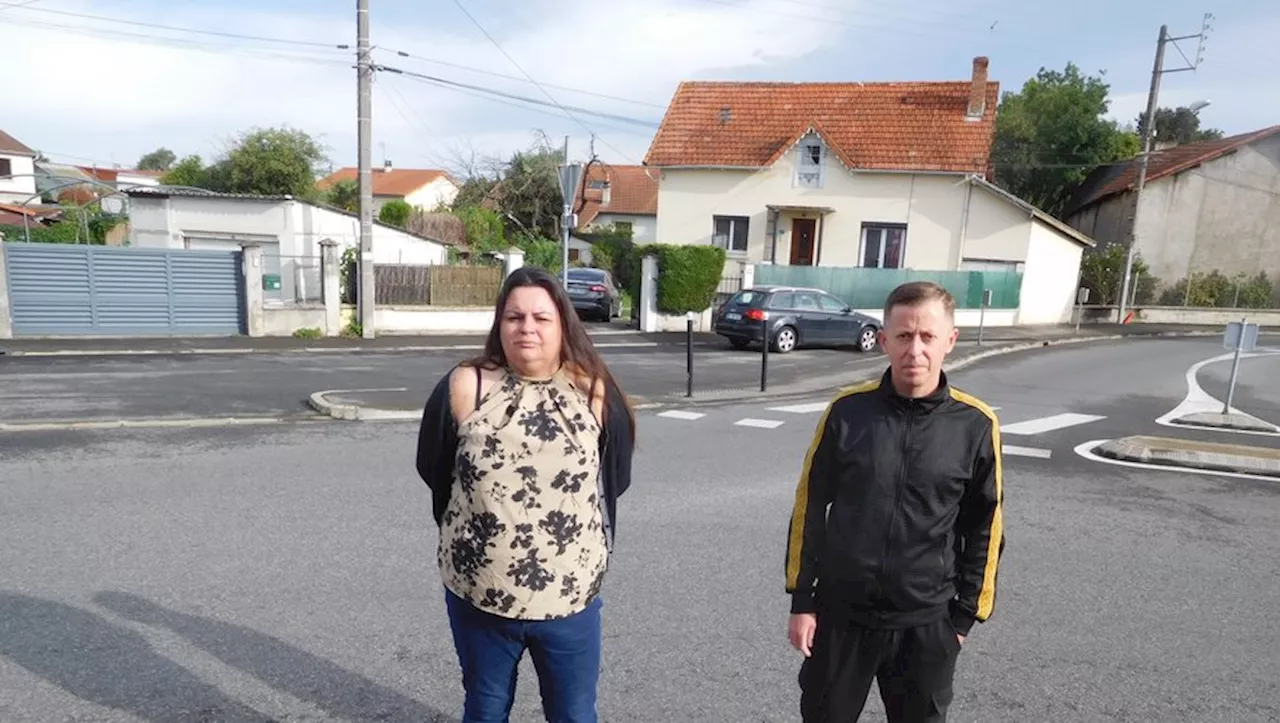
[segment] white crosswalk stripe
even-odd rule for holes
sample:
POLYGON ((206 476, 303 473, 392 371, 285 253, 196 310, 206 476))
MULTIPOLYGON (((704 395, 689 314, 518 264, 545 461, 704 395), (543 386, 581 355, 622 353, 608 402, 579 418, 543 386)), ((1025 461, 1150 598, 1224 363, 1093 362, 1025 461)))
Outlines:
POLYGON ((1033 419, 1007 425, 1001 424, 1001 433, 1008 435, 1034 435, 1100 420, 1106 418, 1103 416, 1072 413, 1062 413, 1054 415, 1033 419))
POLYGON ((1044 459, 1050 459, 1052 455, 1051 450, 1002 444, 1002 453, 1005 455, 1030 457, 1044 459))
POLYGON ((774 429, 784 424, 784 421, 775 420, 748 418, 743 418, 734 423, 737 426, 751 427, 767 429, 774 429))
POLYGON ((823 402, 818 402, 768 408, 769 411, 797 414, 804 414, 824 411, 830 402, 823 402))
POLYGON ((700 419, 706 416, 704 413, 691 412, 679 410, 670 410, 659 413, 657 416, 675 419, 686 420, 692 421, 700 419))

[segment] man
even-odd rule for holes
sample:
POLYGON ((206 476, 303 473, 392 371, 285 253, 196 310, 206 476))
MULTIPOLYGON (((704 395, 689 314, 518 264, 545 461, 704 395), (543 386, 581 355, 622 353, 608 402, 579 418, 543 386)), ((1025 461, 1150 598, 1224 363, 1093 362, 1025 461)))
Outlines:
POLYGON ((950 386, 941 365, 957 341, 953 298, 944 288, 928 282, 909 282, 898 287, 887 298, 879 341, 890 362, 881 379, 846 389, 827 407, 803 464, 786 544, 786 590, 791 596, 790 643, 805 655, 799 676, 803 721, 856 722, 862 711, 873 679, 877 679, 890 723, 943 722, 951 699, 955 662, 975 620, 985 622, 993 612, 998 562, 1004 547, 1002 511, 1003 494, 999 428, 995 413, 981 401, 950 386))

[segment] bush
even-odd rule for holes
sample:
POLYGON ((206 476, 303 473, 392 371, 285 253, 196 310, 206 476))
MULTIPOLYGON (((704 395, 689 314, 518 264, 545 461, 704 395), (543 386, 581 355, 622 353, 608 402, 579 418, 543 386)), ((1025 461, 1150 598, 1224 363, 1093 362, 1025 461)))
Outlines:
POLYGON ((379 213, 379 221, 394 226, 405 229, 414 210, 410 204, 401 199, 394 199, 385 203, 382 207, 379 213))
POLYGON ((657 255, 659 268, 658 281, 657 307, 660 312, 668 314, 700 313, 711 306, 722 277, 726 256, 724 249, 713 246, 676 246, 660 244, 637 249, 641 258, 651 252, 657 255))
POLYGON ((323 337, 323 333, 319 328, 311 327, 304 327, 293 330, 292 336, 297 339, 317 339, 323 337))
POLYGON ((1161 305, 1206 308, 1268 308, 1272 306, 1275 288, 1263 271, 1252 277, 1242 274, 1235 277, 1229 277, 1214 269, 1207 274, 1196 272, 1165 289, 1160 298, 1161 305))

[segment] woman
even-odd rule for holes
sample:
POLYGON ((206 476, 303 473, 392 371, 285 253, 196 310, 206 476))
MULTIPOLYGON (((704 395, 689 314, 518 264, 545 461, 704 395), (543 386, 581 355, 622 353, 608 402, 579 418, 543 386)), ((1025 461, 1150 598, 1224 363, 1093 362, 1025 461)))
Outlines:
POLYGON ((482 357, 455 367, 436 386, 425 407, 418 444, 417 469, 432 492, 434 517, 441 531, 437 559, 466 695, 464 721, 506 721, 514 698, 518 662, 528 648, 538 675, 547 721, 596 721, 595 701, 601 656, 600 591, 616 528, 616 500, 629 486, 635 415, 593 345, 557 279, 538 269, 522 268, 509 275, 497 302, 495 318, 482 357))

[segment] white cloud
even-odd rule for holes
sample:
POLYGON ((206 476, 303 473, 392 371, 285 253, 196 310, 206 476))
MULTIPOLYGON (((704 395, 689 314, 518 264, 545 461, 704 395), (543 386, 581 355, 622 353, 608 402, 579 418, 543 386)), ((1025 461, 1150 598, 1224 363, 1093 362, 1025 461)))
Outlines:
MULTIPOLYGON (((173 37, 175 33, 13 8, 0 16, 0 44, 14 57, 36 59, 41 72, 12 74, 7 80, 6 96, 25 99, 20 109, 6 115, 6 131, 42 150, 127 165, 157 146, 211 157, 221 150, 222 141, 252 126, 289 125, 321 137, 330 147, 335 166, 355 162, 355 79, 351 53, 285 45, 274 51, 229 47, 263 44, 201 36, 198 43, 160 44, 127 34, 173 37)), ((740 4, 695 0, 649 0, 645 2, 552 1, 523 4, 503 17, 489 16, 493 6, 470 2, 468 8, 525 70, 544 84, 567 86, 651 103, 644 106, 548 88, 560 103, 657 121, 679 80, 805 55, 837 40, 836 27, 809 24, 804 43, 796 43, 796 26, 767 11, 795 11, 782 0, 752 0, 740 4)), ((528 144, 531 129, 542 128, 555 137, 572 134, 574 154, 586 152, 588 132, 552 107, 539 114, 384 73, 375 93, 374 156, 381 159, 380 142, 394 158, 429 157, 466 142, 502 156, 528 144)), ((421 22, 405 22, 390 10, 373 16, 372 35, 378 62, 542 99, 546 96, 534 85, 434 65, 385 52, 392 49, 519 77, 520 72, 453 7, 446 2, 421 22)), ((85 1, 55 8, 144 22, 298 40, 354 44, 354 14, 316 16, 239 7, 233 15, 215 4, 116 5, 107 10, 85 1)), ((580 115, 584 124, 599 131, 598 153, 611 162, 639 161, 648 146, 651 129, 580 115)))

